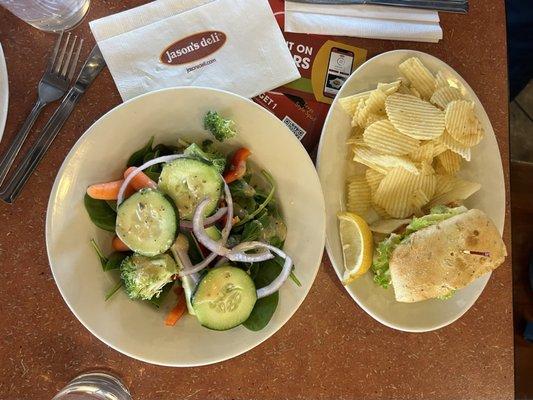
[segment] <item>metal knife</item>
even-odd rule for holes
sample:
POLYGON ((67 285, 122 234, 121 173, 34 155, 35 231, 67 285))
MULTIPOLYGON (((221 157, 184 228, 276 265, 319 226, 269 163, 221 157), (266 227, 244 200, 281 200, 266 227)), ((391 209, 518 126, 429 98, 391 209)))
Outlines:
POLYGON ((78 102, 87 89, 106 65, 105 61, 97 45, 95 45, 81 70, 75 83, 66 95, 61 103, 49 120, 43 129, 36 143, 27 151, 18 167, 16 172, 5 187, 0 192, 0 198, 7 203, 12 203, 18 195, 33 171, 39 163, 70 115, 78 102))
POLYGON ((356 4, 379 5, 406 7, 416 8, 459 13, 466 13, 468 10, 468 0, 290 0, 292 1, 300 3, 337 5, 340 4, 356 4))

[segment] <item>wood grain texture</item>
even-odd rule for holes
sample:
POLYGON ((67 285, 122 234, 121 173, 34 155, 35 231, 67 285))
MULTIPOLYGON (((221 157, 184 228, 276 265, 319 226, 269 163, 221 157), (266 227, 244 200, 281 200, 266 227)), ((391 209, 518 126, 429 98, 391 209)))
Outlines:
MULTIPOLYGON (((15 204, 11 206, 0 203, 0 398, 8 400, 23 399, 48 399, 70 379, 81 372, 98 368, 111 370, 121 375, 137 400, 178 399, 426 399, 511 399, 513 395, 513 350, 512 295, 510 259, 496 271, 475 306, 455 323, 436 332, 413 334, 397 332, 376 322, 354 303, 342 287, 326 257, 308 297, 293 318, 269 340, 244 355, 220 364, 199 368, 175 369, 153 366, 129 358, 111 349, 92 336, 76 319, 65 304, 55 286, 48 264, 44 240, 44 224, 47 201, 54 179, 62 161, 79 136, 98 118, 121 101, 109 73, 106 69, 83 98, 15 204)), ((471 85, 484 105, 496 132, 504 166, 507 194, 509 180, 508 157, 509 151, 505 13, 503 0, 472 0, 468 15, 441 14, 444 38, 438 45, 350 38, 353 44, 368 49, 370 57, 385 51, 404 48, 420 50, 439 57, 456 69, 471 85)), ((0 8, 0 37, 7 60, 11 93, 7 126, 0 152, 4 150, 33 105, 35 90, 54 38, 28 26, 0 8)), ((88 18, 75 30, 88 40, 81 57, 85 58, 93 44, 87 21, 142 4, 141 0, 112 1, 94 0, 88 18)), ((510 216, 508 207, 504 238, 510 251, 510 216)), ((54 107, 48 107, 36 127, 41 128, 54 107)))

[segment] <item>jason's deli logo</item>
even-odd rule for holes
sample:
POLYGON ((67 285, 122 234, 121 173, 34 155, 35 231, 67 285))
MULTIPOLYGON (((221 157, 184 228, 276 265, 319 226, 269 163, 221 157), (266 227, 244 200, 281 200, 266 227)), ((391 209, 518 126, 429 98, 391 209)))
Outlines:
POLYGON ((175 42, 166 48, 161 54, 160 58, 161 62, 170 65, 177 65, 186 64, 206 57, 220 49, 226 43, 226 35, 220 31, 208 31, 192 35, 175 42))

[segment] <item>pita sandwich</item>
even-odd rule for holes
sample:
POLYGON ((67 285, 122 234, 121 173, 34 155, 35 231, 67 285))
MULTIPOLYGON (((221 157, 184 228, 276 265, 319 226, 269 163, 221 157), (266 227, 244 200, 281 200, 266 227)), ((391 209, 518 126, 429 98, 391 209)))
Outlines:
POLYGON ((473 209, 417 231, 413 233, 396 246, 392 253, 389 265, 392 283, 397 301, 402 302, 415 302, 438 297, 445 297, 456 290, 465 287, 476 279, 500 266, 504 261, 507 254, 504 243, 494 223, 481 210, 473 209))

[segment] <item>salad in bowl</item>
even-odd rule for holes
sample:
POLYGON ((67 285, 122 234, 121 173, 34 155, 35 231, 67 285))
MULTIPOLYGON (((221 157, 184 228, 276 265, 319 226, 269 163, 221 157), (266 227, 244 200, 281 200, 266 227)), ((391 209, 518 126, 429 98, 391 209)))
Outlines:
POLYGON ((241 325, 253 331, 261 330, 270 322, 278 303, 278 290, 290 277, 296 286, 301 286, 295 274, 292 259, 283 249, 287 228, 276 198, 276 183, 268 171, 254 166, 252 153, 245 147, 236 148, 227 155, 216 144, 237 135, 234 122, 224 118, 216 111, 208 111, 204 118, 204 128, 212 134, 212 139, 196 143, 179 138, 173 143, 154 143, 153 137, 141 148, 131 154, 120 179, 102 183, 95 183, 88 187, 84 199, 85 208, 92 222, 100 228, 114 233, 111 254, 104 254, 95 240, 91 241, 105 271, 120 271, 120 279, 105 297, 109 302, 117 291, 124 290, 131 301, 145 301, 157 308, 171 290, 177 295, 177 302, 165 318, 165 325, 174 326, 186 312, 197 319, 202 326, 214 330, 228 330, 241 325))

